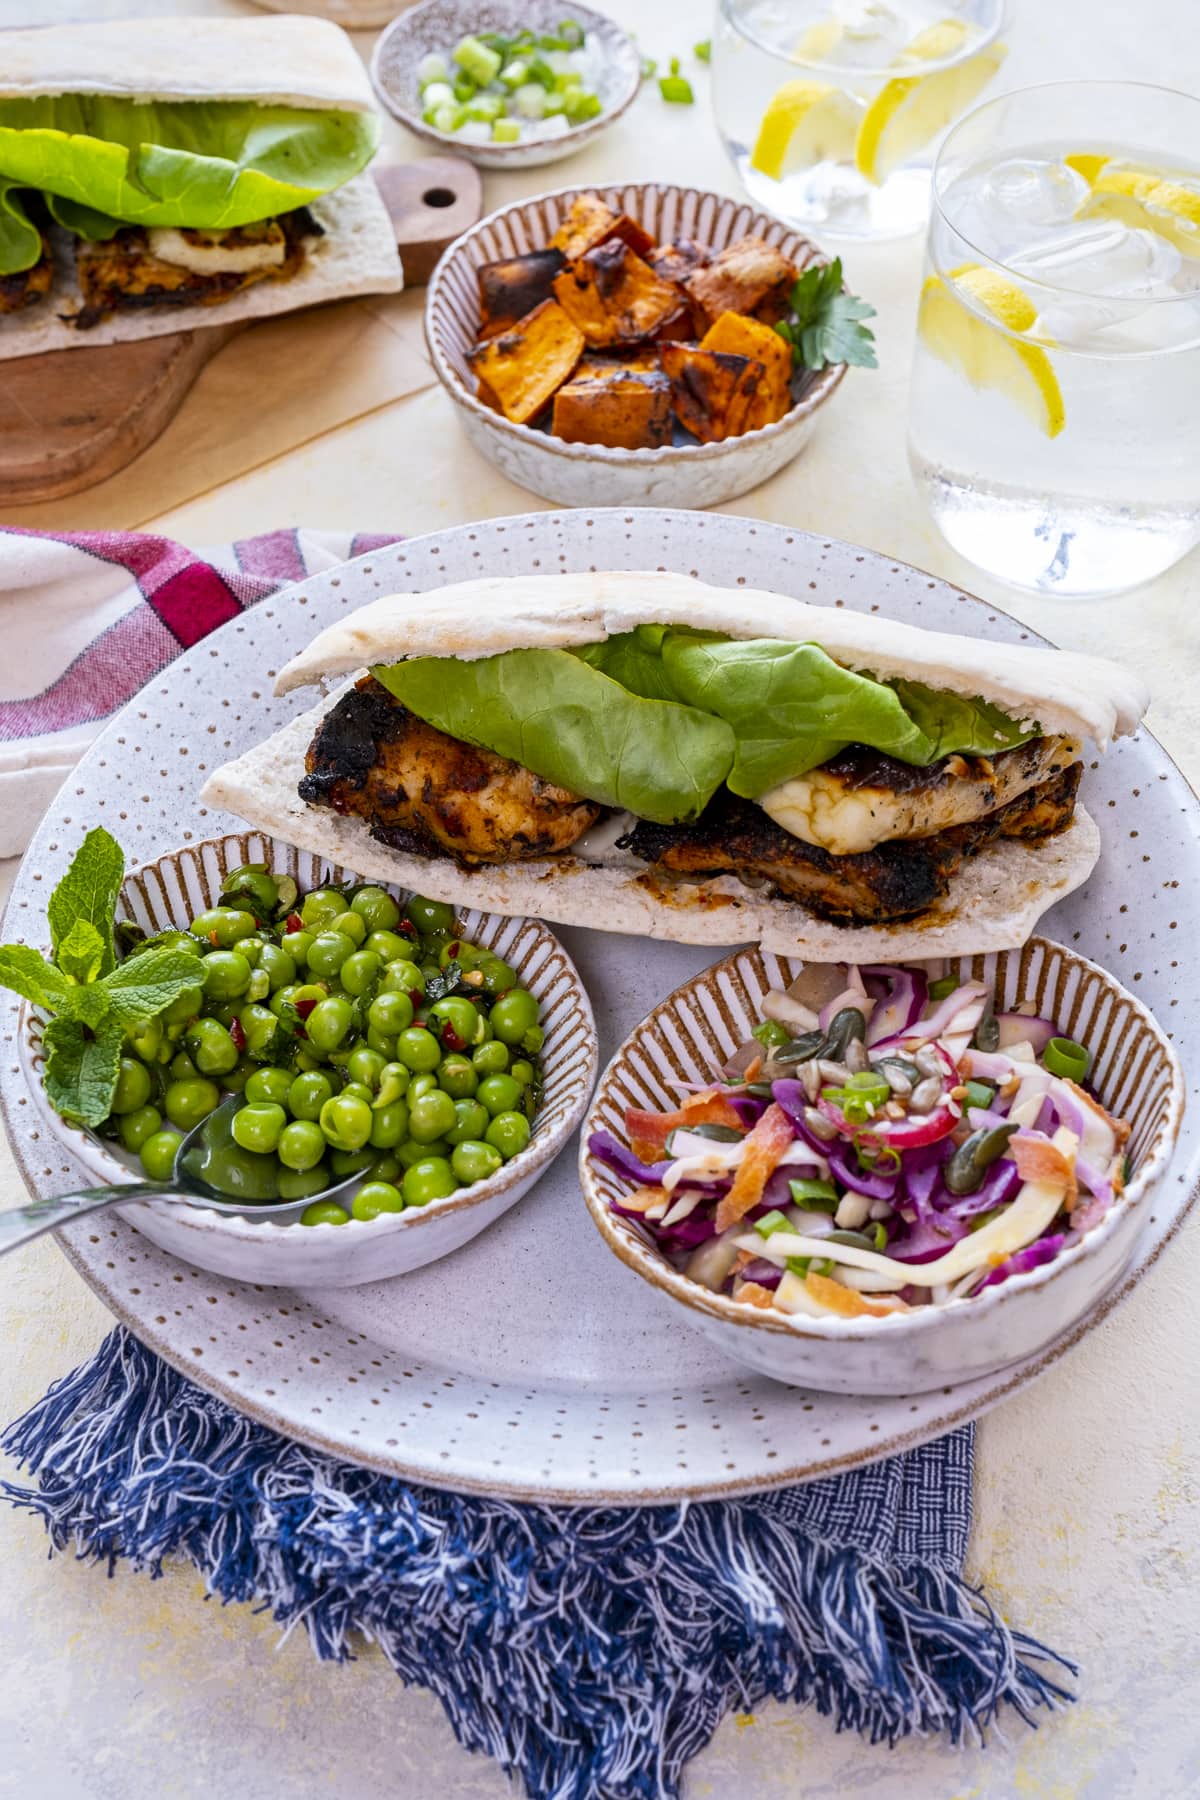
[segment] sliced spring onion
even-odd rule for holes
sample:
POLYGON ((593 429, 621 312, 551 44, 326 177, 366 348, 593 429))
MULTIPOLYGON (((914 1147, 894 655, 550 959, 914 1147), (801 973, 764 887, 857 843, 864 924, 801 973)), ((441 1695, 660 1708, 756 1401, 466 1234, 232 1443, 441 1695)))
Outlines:
POLYGON ((966 1085, 966 1093, 963 1103, 965 1109, 976 1108, 988 1110, 996 1096, 997 1088, 992 1084, 971 1079, 966 1085))
POLYGON ((790 1180, 789 1187, 793 1201, 798 1205, 816 1211, 834 1211, 840 1199, 832 1182, 822 1179, 809 1178, 790 1180))
POLYGON ((776 1230, 789 1229, 790 1223, 785 1214, 776 1209, 769 1212, 760 1219, 754 1222, 754 1230, 765 1239, 770 1237, 776 1230))
POLYGON ((790 1042, 790 1033, 784 1026, 772 1019, 765 1019, 752 1030, 751 1036, 766 1048, 774 1048, 790 1042))
POLYGON ((693 53, 697 60, 704 64, 709 64, 711 60, 711 40, 703 40, 693 45, 693 53))
POLYGON ((1082 1082, 1086 1076, 1091 1062, 1091 1052, 1087 1047, 1067 1038, 1053 1037, 1048 1042, 1042 1055, 1043 1066, 1050 1074, 1062 1078, 1082 1082))
POLYGON ((676 75, 660 78, 658 86, 663 100, 672 103, 689 105, 694 103, 694 95, 690 83, 683 77, 676 75))
POLYGON ((931 1000, 939 1001, 946 998, 960 986, 960 982, 957 976, 951 975, 946 975, 930 983, 929 988, 929 996, 931 1000))

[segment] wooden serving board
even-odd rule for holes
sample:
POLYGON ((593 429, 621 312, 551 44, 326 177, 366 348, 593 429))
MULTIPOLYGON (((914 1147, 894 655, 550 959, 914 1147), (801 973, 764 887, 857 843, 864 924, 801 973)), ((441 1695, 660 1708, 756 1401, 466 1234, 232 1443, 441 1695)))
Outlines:
MULTIPOLYGON (((152 444, 172 420, 202 369, 249 321, 221 323, 219 318, 201 328, 120 344, 51 352, 0 362, 0 505, 25 505, 75 494, 112 476, 152 444)), ((482 191, 479 171, 464 159, 446 156, 377 169, 375 179, 393 222, 408 288, 425 284, 444 248, 481 215, 482 191)))

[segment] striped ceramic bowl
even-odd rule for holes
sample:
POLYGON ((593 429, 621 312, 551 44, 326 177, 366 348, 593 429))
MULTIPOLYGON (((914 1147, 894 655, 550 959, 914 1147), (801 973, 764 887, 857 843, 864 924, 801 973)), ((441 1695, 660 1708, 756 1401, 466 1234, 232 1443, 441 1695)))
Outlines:
POLYGON ((752 949, 726 958, 675 991, 645 1018, 606 1068, 582 1132, 581 1184, 592 1219, 615 1254, 693 1325, 734 1359, 775 1378, 829 1392, 863 1395, 916 1393, 982 1376, 1042 1351, 1088 1315, 1125 1269, 1150 1206, 1148 1195, 1167 1168, 1180 1125, 1185 1093, 1182 1072, 1169 1040, 1147 1009, 1104 970, 1061 945, 1035 937, 1019 950, 949 960, 938 968, 990 984, 997 1012, 1032 1000, 1037 1014, 1054 1018, 1063 1033, 1093 1048, 1092 1084, 1103 1105, 1133 1126, 1128 1148, 1133 1174, 1124 1195, 1085 1239, 1047 1265, 999 1284, 972 1298, 869 1321, 799 1317, 744 1305, 693 1282, 670 1266, 640 1226, 610 1211, 626 1185, 586 1153, 589 1134, 606 1128, 624 1141, 624 1108, 673 1109, 685 1084, 709 1080, 762 1016, 762 999, 797 978, 803 964, 752 949))
POLYGON ((644 183, 563 189, 499 209, 458 238, 444 253, 429 284, 425 316, 426 337, 433 365, 472 443, 514 482, 559 504, 705 508, 741 495, 775 474, 802 450, 810 438, 818 409, 833 395, 846 371, 841 364, 810 375, 796 403, 782 420, 716 444, 685 443, 638 451, 563 441, 544 430, 513 423, 479 400, 467 357, 477 339, 480 317, 477 270, 484 264, 545 247, 574 199, 590 191, 641 224, 661 244, 689 238, 717 253, 746 235, 760 236, 781 249, 798 267, 827 260, 814 244, 744 202, 702 190, 666 184, 644 183))
MULTIPOLYGON (((542 1055, 544 1093, 529 1145, 493 1177, 426 1206, 364 1222, 308 1227, 170 1203, 132 1202, 120 1210, 151 1241, 208 1271, 267 1284, 349 1286, 409 1272, 458 1249, 512 1207, 555 1159, 579 1123, 595 1082, 598 1054, 592 1007, 575 967, 556 937, 538 921, 507 918, 471 910, 459 915, 459 932, 507 960, 538 999, 546 1037, 542 1055)), ((147 863, 128 875, 121 896, 121 912, 149 933, 181 926, 218 901, 222 878, 231 868, 262 861, 276 874, 290 874, 302 890, 356 879, 353 872, 258 833, 241 833, 192 844, 147 863)), ((22 1008, 19 1048, 32 1101, 46 1129, 62 1140, 98 1184, 128 1179, 137 1168, 136 1159, 87 1131, 67 1125, 49 1105, 43 1087, 42 1021, 28 1005, 22 1008)))

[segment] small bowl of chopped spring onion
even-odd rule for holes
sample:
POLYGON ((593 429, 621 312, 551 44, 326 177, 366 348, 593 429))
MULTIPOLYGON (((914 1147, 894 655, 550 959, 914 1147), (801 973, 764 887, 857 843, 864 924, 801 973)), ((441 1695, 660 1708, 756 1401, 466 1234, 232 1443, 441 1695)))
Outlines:
POLYGON ((612 1250, 730 1357, 773 1377, 828 1392, 912 1394, 987 1374, 1071 1340, 1103 1316, 1147 1214, 1146 1194, 1167 1168, 1184 1105, 1183 1077, 1169 1042, 1150 1014, 1104 970, 1049 940, 1033 939, 1022 949, 930 967, 803 965, 751 949, 715 965, 664 1001, 635 1031, 603 1075, 583 1133, 580 1174, 591 1217, 612 1250))
POLYGON ((396 19, 379 37, 371 62, 371 79, 384 106, 415 134, 487 168, 529 167, 553 162, 572 154, 620 115, 635 97, 640 79, 640 58, 634 41, 611 20, 569 0, 484 0, 468 5, 449 0, 427 0, 396 19))

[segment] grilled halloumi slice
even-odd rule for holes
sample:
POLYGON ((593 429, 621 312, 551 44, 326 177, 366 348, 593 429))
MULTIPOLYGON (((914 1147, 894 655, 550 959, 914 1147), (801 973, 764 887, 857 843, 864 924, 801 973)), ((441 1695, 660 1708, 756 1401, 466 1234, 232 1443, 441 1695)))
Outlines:
POLYGON ((1042 737, 991 758, 953 755, 925 769, 857 747, 805 775, 783 783, 760 796, 758 802, 776 823, 796 838, 839 856, 863 853, 891 840, 931 837, 951 827, 980 820, 1080 759, 1081 744, 1064 736, 1042 737))

